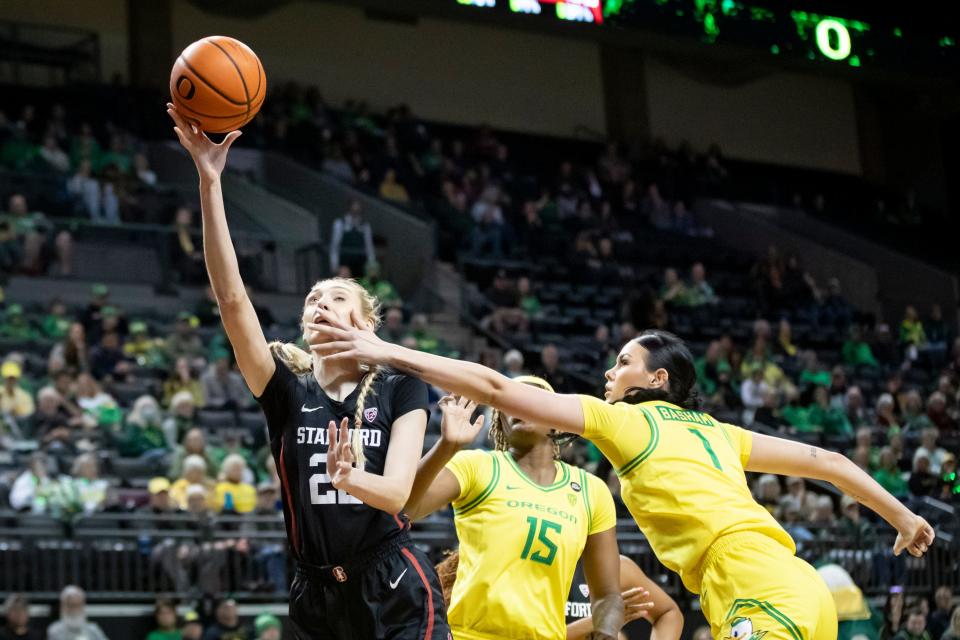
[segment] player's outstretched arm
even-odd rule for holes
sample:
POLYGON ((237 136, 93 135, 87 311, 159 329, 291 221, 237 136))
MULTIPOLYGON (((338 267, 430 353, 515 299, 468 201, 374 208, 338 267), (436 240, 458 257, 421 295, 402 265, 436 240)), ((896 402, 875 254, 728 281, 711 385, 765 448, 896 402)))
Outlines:
POLYGON ((920 558, 934 541, 935 535, 933 528, 921 517, 914 514, 866 473, 844 455, 817 447, 761 434, 752 434, 752 450, 745 470, 753 472, 798 476, 830 482, 845 493, 876 512, 898 531, 894 552, 897 556, 905 549, 912 555, 920 558))
POLYGON ((485 418, 481 415, 472 423, 470 419, 477 407, 476 403, 458 396, 445 396, 439 403, 443 416, 441 427, 441 437, 420 461, 416 476, 404 511, 412 521, 419 520, 442 508, 457 498, 462 491, 457 477, 445 467, 457 452, 474 441, 482 428, 485 418))
POLYGON ((620 586, 620 556, 616 536, 616 527, 611 528, 588 536, 582 556, 584 573, 590 592, 592 617, 591 631, 585 636, 588 640, 615 639, 624 623, 624 603, 620 586))
POLYGON ((479 404, 491 406, 533 425, 541 427, 545 433, 550 429, 579 434, 584 431, 583 412, 579 398, 574 395, 555 394, 535 387, 514 381, 485 366, 416 351, 382 341, 371 330, 355 328, 362 324, 351 318, 352 325, 343 322, 331 314, 325 314, 324 318, 329 324, 307 324, 308 328, 321 340, 329 340, 310 345, 313 351, 330 360, 347 359, 371 365, 378 364, 392 367, 410 374, 451 393, 469 398, 479 404))
POLYGON ((175 124, 174 130, 180 142, 190 154, 196 165, 200 179, 200 188, 204 257, 209 279, 217 300, 223 324, 236 356, 238 365, 247 384, 253 394, 260 397, 274 372, 275 366, 255 311, 246 293, 227 224, 220 178, 230 146, 240 135, 239 131, 230 132, 220 144, 213 143, 201 130, 188 123, 169 102, 166 111, 175 124))

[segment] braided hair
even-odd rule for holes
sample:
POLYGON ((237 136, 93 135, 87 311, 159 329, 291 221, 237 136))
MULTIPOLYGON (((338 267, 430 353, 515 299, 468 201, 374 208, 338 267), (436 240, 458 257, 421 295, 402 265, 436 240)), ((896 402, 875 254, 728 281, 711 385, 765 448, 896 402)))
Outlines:
POLYGON ((702 401, 696 389, 696 374, 693 357, 685 342, 677 336, 667 331, 652 329, 643 332, 632 341, 647 349, 646 368, 650 371, 665 369, 669 377, 665 387, 655 389, 636 387, 628 388, 621 402, 636 404, 655 400, 666 401, 685 409, 698 410, 702 401))
POLYGON ((365 401, 370 393, 374 382, 383 370, 378 364, 368 373, 364 377, 360 386, 360 391, 356 401, 356 407, 354 415, 354 427, 351 437, 351 448, 358 469, 363 469, 365 461, 361 431, 365 401))

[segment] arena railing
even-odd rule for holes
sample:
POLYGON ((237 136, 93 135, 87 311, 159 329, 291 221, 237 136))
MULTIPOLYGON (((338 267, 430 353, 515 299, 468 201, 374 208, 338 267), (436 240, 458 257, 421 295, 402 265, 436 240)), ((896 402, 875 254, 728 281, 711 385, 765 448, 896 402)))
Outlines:
MULTIPOLYGON (((0 511, 0 595, 23 591, 40 600, 55 600, 64 584, 77 584, 86 589, 91 600, 103 601, 150 601, 160 593, 180 598, 198 597, 206 591, 228 592, 243 600, 270 600, 286 590, 286 585, 271 585, 265 572, 264 555, 281 553, 286 540, 282 520, 274 516, 228 515, 198 517, 187 515, 158 516, 140 513, 104 513, 78 517, 66 523, 49 517, 0 511), (182 546, 186 584, 170 574, 170 563, 182 546)), ((868 596, 885 594, 892 584, 901 584, 910 593, 927 593, 940 585, 959 586, 957 567, 958 559, 951 542, 941 539, 923 559, 892 555, 893 534, 883 530, 872 531, 869 545, 859 545, 846 536, 844 527, 803 525, 807 532, 798 542, 798 555, 814 564, 835 563, 845 568, 868 596)), ((633 520, 619 520, 617 529, 621 552, 633 558, 645 572, 675 598, 689 600, 678 577, 660 564, 633 520)), ((412 526, 411 538, 437 562, 458 544, 451 519, 439 514, 412 526)), ((290 558, 285 559, 286 576, 292 576, 290 558)))

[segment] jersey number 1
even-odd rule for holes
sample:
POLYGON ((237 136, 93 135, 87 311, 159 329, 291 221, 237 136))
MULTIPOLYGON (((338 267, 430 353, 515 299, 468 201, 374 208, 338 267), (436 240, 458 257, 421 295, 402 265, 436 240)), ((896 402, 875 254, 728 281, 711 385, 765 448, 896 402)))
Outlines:
MULTIPOLYGON (((327 473, 323 472, 312 475, 309 480, 311 504, 363 504, 362 501, 342 490, 336 490, 331 487, 329 490, 321 491, 320 484, 331 484, 331 478, 327 473)), ((323 466, 325 469, 326 463, 326 454, 315 453, 309 458, 309 467, 323 466)))
POLYGON ((707 438, 697 429, 689 428, 688 430, 700 440, 709 456, 715 468, 722 471, 722 468, 718 457, 712 448, 707 438))

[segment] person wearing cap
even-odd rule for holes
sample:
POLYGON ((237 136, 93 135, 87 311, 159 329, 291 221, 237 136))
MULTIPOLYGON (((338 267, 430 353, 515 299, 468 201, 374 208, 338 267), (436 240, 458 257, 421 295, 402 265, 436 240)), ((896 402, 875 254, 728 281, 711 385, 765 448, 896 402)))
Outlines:
MULTIPOLYGON (((567 637, 566 604, 579 561, 583 561, 583 580, 592 602, 592 623, 575 623, 587 627, 581 638, 594 629, 615 638, 625 618, 620 579, 621 562, 616 539, 616 514, 612 495, 603 480, 559 460, 564 436, 538 433, 528 425, 501 412, 495 412, 489 432, 496 451, 460 450, 472 444, 483 425, 483 417, 471 420, 477 404, 460 397, 447 396, 438 403, 443 412, 440 441, 424 456, 404 511, 413 522, 453 503, 460 548, 444 562, 459 562, 448 608, 448 621, 455 637, 567 637), (552 523, 551 543, 544 549, 524 542, 530 532, 516 527, 517 517, 508 503, 523 504, 526 500, 562 519, 562 524, 552 523), (495 610, 503 613, 494 617, 481 612, 495 610), (519 553, 503 553, 496 550, 515 548, 519 553), (494 581, 503 588, 487 590, 494 581)), ((669 597, 645 576, 642 587, 654 597, 642 597, 641 603, 654 609, 649 613, 659 637, 679 639, 683 620, 678 611, 659 619, 661 614, 677 607, 669 597)), ((551 385, 540 377, 516 377, 517 382, 552 391, 551 385)), ((583 607, 578 619, 591 615, 583 607)))
POLYGON ((860 505, 852 496, 844 495, 841 501, 841 516, 837 528, 838 542, 843 548, 854 549, 872 549, 877 540, 874 526, 861 517, 860 505))
POLYGON ((155 605, 155 620, 157 627, 146 636, 146 640, 182 640, 182 636, 181 632, 177 627, 177 617, 175 604, 168 600, 158 600, 155 605))
POLYGON ((23 594, 11 593, 3 603, 2 613, 4 617, 4 623, 0 630, 0 640, 41 640, 42 636, 40 632, 30 627, 29 602, 23 594))
POLYGON ((177 315, 174 332, 166 338, 164 346, 168 362, 174 362, 181 357, 185 357, 191 360, 203 357, 205 353, 202 342, 195 330, 199 324, 199 320, 188 311, 182 311, 177 315))
POLYGON ((258 616, 254 622, 255 640, 280 640, 282 635, 282 624, 278 618, 271 614, 265 613, 258 616))
POLYGON ((23 306, 19 304, 14 303, 7 305, 2 322, 0 322, 0 337, 3 337, 20 340, 31 340, 37 338, 38 335, 25 316, 23 306))
POLYGON ((161 529, 173 528, 168 522, 164 521, 163 517, 174 513, 174 505, 170 496, 171 484, 167 478, 163 477, 154 477, 148 483, 147 489, 150 495, 149 503, 141 507, 137 512, 147 515, 151 515, 156 517, 155 527, 161 529))
POLYGON ((123 346, 124 355, 131 360, 136 361, 139 366, 155 368, 163 366, 164 360, 164 354, 162 348, 162 341, 150 337, 146 322, 139 320, 134 320, 129 325, 129 335, 123 346))
POLYGON ((196 611, 190 610, 185 613, 183 617, 183 624, 181 628, 181 634, 182 640, 201 640, 204 632, 204 628, 199 616, 196 611))
POLYGON ((22 374, 21 364, 13 360, 9 360, 0 365, 0 375, 4 379, 0 388, 0 414, 9 415, 18 419, 28 418, 34 414, 36 408, 32 396, 19 385, 22 374))

